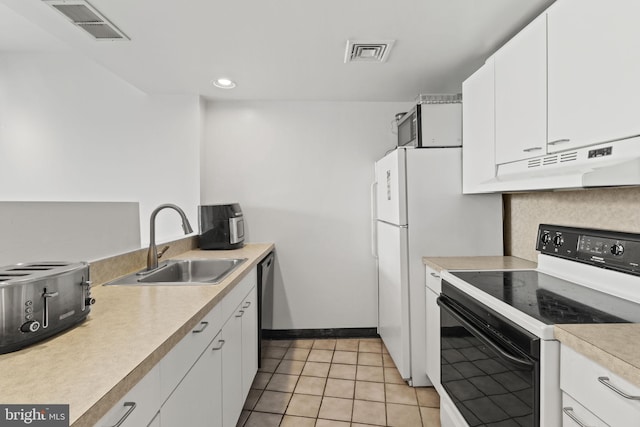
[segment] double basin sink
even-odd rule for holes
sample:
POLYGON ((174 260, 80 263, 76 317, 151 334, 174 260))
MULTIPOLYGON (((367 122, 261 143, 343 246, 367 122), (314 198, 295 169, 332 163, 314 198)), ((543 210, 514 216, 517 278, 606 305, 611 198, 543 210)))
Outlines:
POLYGON ((200 259, 170 260, 158 268, 150 272, 143 271, 138 273, 134 273, 108 283, 105 285, 193 285, 198 284, 211 285, 215 285, 220 283, 230 274, 247 260, 247 258, 235 258, 231 259, 200 259))

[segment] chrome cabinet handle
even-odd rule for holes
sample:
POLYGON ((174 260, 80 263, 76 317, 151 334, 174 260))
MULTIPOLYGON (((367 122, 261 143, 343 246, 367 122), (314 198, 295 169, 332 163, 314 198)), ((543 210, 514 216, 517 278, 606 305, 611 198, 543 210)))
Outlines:
POLYGON ((430 274, 432 277, 437 278, 439 279, 440 277, 439 275, 433 272, 430 273, 430 274))
POLYGON ((572 407, 563 407, 563 412, 577 424, 581 427, 590 427, 590 426, 586 424, 579 419, 576 415, 572 407))
POLYGON ((633 400, 640 400, 640 396, 632 395, 630 395, 621 390, 612 384, 610 383, 610 379, 607 377, 598 377, 598 381, 613 391, 626 399, 633 400))
POLYGON ((542 150, 542 147, 532 147, 521 150, 524 152, 531 152, 535 151, 542 150))
POLYGON ((200 323, 201 327, 200 329, 196 329, 192 330, 192 333, 200 333, 204 331, 208 326, 209 322, 203 321, 200 323))
POLYGON ((251 305, 251 301, 249 301, 241 308, 247 308, 251 305))
POLYGON ((129 407, 129 408, 119 421, 111 427, 120 427, 129 416, 135 409, 137 405, 135 402, 126 402, 122 405, 125 407, 129 407))
POLYGON ((566 138, 562 139, 558 139, 553 141, 551 141, 546 144, 551 145, 555 145, 570 142, 570 139, 566 138))
POLYGON ((244 310, 239 310, 238 314, 234 317, 237 317, 238 318, 243 316, 244 314, 244 310))
POLYGON ((218 347, 212 347, 211 351, 216 351, 222 349, 225 343, 225 340, 220 340, 218 341, 219 345, 218 347))

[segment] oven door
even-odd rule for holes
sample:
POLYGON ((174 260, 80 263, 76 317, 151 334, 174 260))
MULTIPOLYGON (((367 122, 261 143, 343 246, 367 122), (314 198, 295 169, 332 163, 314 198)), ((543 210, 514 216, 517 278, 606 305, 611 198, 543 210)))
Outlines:
MULTIPOLYGON (((441 383, 447 394, 469 426, 516 426, 539 427, 539 392, 540 386, 539 359, 539 349, 536 337, 512 324, 495 327, 480 319, 491 318, 494 325, 496 320, 509 322, 475 300, 476 306, 470 309, 445 294, 443 285, 443 294, 437 299, 441 309, 441 383), (522 342, 522 338, 530 339, 532 344, 527 351, 513 344, 522 342), (502 335, 505 329, 511 332, 517 332, 526 335, 518 337, 502 335), (486 316, 477 316, 479 307, 486 311, 486 316), (537 349, 538 355, 530 354, 532 349, 537 349)), ((468 300, 463 302, 468 305, 468 300)))

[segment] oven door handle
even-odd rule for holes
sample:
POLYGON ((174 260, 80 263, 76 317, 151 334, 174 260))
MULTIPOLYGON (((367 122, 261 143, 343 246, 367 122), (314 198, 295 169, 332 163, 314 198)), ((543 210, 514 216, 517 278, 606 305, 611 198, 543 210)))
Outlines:
POLYGON ((492 349, 505 361, 519 368, 534 369, 535 363, 528 359, 516 357, 506 352, 498 346, 486 335, 479 329, 467 320, 452 307, 442 297, 438 297, 437 300, 438 305, 458 321, 476 337, 486 345, 492 349))

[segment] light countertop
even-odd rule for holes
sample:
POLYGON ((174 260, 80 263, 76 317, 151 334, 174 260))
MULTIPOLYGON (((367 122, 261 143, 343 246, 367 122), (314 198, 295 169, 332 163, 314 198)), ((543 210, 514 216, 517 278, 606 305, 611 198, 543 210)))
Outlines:
POLYGON ((531 269, 536 268, 537 263, 517 257, 507 256, 474 256, 472 257, 423 257, 423 263, 438 272, 442 270, 494 270, 517 269, 531 269))
POLYGON ((231 251, 189 251, 173 258, 249 258, 246 262, 218 285, 170 286, 94 286, 91 291, 97 302, 85 322, 50 339, 16 352, 0 355, 0 401, 4 404, 70 404, 70 422, 73 427, 92 426, 138 382, 184 336, 262 259, 275 247, 271 244, 249 244, 242 248, 231 251))

